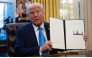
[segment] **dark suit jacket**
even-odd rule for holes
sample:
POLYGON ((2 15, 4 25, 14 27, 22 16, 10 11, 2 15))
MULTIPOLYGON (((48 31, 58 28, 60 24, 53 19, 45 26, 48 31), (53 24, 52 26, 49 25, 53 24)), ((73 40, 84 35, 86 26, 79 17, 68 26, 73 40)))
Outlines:
MULTIPOLYGON (((28 56, 39 55, 40 46, 38 46, 38 44, 37 40, 34 29, 31 22, 30 24, 29 22, 29 24, 22 26, 16 30, 16 38, 15 51, 16 56, 28 56)), ((44 25, 46 32, 48 41, 49 39, 50 41, 50 35, 49 28, 49 24, 45 22, 44 25)), ((50 54, 57 53, 57 50, 52 49, 54 50, 50 51, 50 54)))

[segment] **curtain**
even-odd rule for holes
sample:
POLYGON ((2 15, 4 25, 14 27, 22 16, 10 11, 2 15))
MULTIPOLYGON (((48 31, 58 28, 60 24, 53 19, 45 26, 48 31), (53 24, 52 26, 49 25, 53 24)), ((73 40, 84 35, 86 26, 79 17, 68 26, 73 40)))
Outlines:
POLYGON ((49 17, 59 18, 60 17, 59 12, 59 0, 31 0, 32 3, 38 2, 37 3, 43 4, 44 10, 44 16, 45 14, 44 19, 45 22, 49 22, 49 17))
POLYGON ((81 19, 84 19, 85 27, 85 32, 88 36, 88 40, 86 42, 86 50, 92 50, 92 25, 91 27, 92 23, 92 0, 80 0, 80 5, 81 11, 80 9, 81 15, 81 19))
POLYGON ((78 0, 60 0, 60 18, 65 20, 68 19, 79 19, 79 11, 78 4, 78 0))

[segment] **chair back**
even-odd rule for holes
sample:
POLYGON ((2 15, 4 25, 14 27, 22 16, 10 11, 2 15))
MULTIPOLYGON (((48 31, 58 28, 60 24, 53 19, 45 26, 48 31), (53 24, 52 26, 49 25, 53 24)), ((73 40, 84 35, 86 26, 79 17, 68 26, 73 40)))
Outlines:
POLYGON ((5 28, 6 30, 6 35, 7 39, 6 37, 7 41, 7 48, 8 56, 10 57, 14 57, 16 55, 14 54, 15 48, 14 50, 16 36, 16 29, 19 28, 19 27, 24 25, 28 23, 29 22, 25 22, 21 23, 12 23, 6 24, 5 28))

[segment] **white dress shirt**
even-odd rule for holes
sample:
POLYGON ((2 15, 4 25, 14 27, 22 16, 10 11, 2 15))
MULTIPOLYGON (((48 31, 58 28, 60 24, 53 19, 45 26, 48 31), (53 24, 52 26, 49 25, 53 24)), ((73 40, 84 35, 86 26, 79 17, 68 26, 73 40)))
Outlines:
MULTIPOLYGON (((38 42, 38 46, 39 44, 38 34, 39 32, 38 27, 32 24, 33 25, 36 36, 38 42)), ((44 36, 46 41, 47 41, 47 39, 46 32, 44 27, 44 23, 41 24, 43 25, 39 26, 42 28, 42 32, 44 36)), ((40 56, 42 54, 41 50, 40 52, 40 56)))

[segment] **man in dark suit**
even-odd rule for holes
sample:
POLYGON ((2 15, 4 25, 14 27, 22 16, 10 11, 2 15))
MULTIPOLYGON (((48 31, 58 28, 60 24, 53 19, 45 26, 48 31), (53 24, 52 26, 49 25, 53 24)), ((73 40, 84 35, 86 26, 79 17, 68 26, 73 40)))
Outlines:
POLYGON ((50 40, 49 42, 50 38, 49 25, 49 24, 45 22, 44 23, 43 17, 44 19, 44 13, 42 5, 37 3, 32 3, 34 4, 29 4, 27 8, 27 12, 28 18, 32 21, 30 23, 21 27, 16 30, 16 39, 15 48, 15 52, 16 56, 29 56, 38 55, 42 55, 42 52, 47 50, 51 53, 57 53, 57 51, 52 49, 52 44, 50 40), (42 29, 42 31, 46 41, 42 46, 40 46, 38 40, 39 40, 38 37, 38 32, 40 31, 36 29, 39 27, 43 28, 42 29))
POLYGON ((16 39, 15 48, 15 52, 16 56, 32 56, 37 55, 35 56, 41 55, 43 55, 41 54, 45 51, 48 51, 50 54, 57 53, 57 50, 53 49, 52 48, 52 42, 50 41, 50 37, 49 24, 45 22, 44 23, 43 17, 44 19, 44 15, 43 6, 41 4, 37 3, 32 3, 34 4, 29 4, 27 7, 27 15, 31 22, 26 25, 22 26, 16 30, 16 39), (42 32, 46 41, 45 42, 43 45, 40 45, 39 36, 38 35, 40 31, 38 29, 40 26, 42 30, 42 32))

